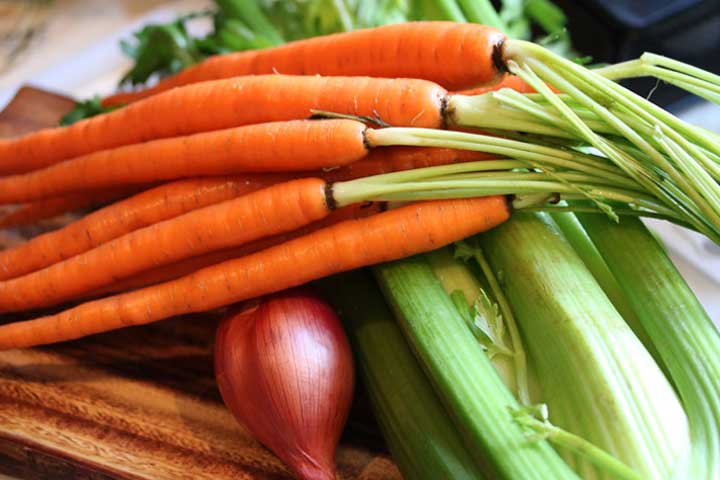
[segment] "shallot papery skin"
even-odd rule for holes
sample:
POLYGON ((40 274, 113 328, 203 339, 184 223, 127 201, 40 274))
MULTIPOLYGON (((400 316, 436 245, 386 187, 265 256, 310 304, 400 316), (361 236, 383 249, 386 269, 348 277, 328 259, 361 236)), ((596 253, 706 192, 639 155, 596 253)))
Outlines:
POLYGON ((354 373, 351 349, 339 319, 331 307, 318 297, 306 290, 293 290, 263 299, 257 304, 228 316, 218 327, 215 351, 215 373, 222 397, 236 419, 298 474, 299 478, 307 480, 329 480, 335 478, 335 450, 348 415, 354 388, 354 373))

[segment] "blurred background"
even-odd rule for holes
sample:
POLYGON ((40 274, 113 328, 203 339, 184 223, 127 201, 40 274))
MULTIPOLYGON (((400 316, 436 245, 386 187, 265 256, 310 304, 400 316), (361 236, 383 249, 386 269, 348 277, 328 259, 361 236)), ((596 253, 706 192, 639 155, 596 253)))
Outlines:
MULTIPOLYGON (((214 4, 208 0, 127 0, 105 1, 76 0, 0 0, 0 109, 5 105, 21 85, 28 84, 81 99, 112 92, 132 64, 119 47, 119 41, 148 24, 171 22, 181 14, 206 10, 214 4)), ((556 0, 565 14, 573 46, 583 55, 591 55, 593 62, 613 62, 635 57, 645 50, 668 54, 716 72, 720 67, 720 0, 643 0, 621 1, 585 0, 556 0)), ((662 222, 651 222, 652 227, 664 241, 675 261, 716 322, 720 322, 720 248, 700 236, 662 222)), ((692 123, 720 132, 720 108, 703 101, 679 95, 676 90, 639 80, 631 85, 639 93, 653 99, 692 123)), ((211 28, 209 18, 187 24, 194 34, 201 35, 211 28)))

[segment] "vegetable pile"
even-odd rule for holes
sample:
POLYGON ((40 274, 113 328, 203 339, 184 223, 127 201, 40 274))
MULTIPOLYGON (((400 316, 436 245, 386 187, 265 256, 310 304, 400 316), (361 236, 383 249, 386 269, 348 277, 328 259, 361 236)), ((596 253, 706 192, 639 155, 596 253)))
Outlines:
MULTIPOLYGON (((684 122, 615 82, 631 76, 651 75, 715 102, 720 100, 720 78, 688 65, 649 54, 634 62, 590 70, 535 43, 510 37, 492 26, 444 21, 397 23, 284 43, 266 15, 281 3, 220 2, 216 31, 192 48, 247 30, 266 33, 236 48, 266 48, 189 59, 180 71, 147 88, 121 92, 101 100, 114 110, 68 125, 0 142, 0 203, 22 203, 27 211, 99 200, 114 202, 62 228, 0 253, 0 312, 29 312, 52 306, 52 313, 0 326, 0 349, 37 346, 248 301, 221 325, 215 368, 223 397, 235 416, 303 478, 334 478, 332 458, 352 393, 352 361, 337 317, 316 293, 283 290, 313 281, 341 316, 388 445, 406 478, 682 478, 720 478, 720 335, 660 246, 637 217, 657 217, 698 231, 720 245, 720 144, 718 135, 684 122)), ((143 60, 151 34, 185 38, 182 22, 164 33, 141 32, 136 50, 137 69, 174 71, 181 68, 143 60)), ((484 2, 419 2, 476 19, 484 2)), ((495 27, 508 27, 492 10, 495 27)), ((147 79, 136 71, 128 79, 147 79)))

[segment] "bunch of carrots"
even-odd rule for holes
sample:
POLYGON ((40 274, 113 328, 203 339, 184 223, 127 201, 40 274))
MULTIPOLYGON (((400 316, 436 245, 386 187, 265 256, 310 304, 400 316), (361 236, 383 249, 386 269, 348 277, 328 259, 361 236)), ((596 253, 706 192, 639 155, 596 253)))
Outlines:
MULTIPOLYGON (((437 248, 508 220, 513 208, 546 206, 562 197, 590 199, 590 209, 605 210, 604 202, 627 203, 632 214, 659 216, 690 225, 696 220, 683 214, 701 209, 703 198, 679 180, 677 197, 688 204, 673 205, 629 173, 620 162, 542 142, 514 140, 480 132, 473 127, 494 128, 482 92, 532 91, 525 81, 505 73, 523 57, 520 46, 490 27, 446 22, 420 22, 387 26, 295 42, 277 48, 216 56, 144 90, 107 97, 104 103, 127 107, 65 127, 53 128, 0 142, 0 203, 27 203, 26 209, 38 209, 64 198, 70 206, 79 198, 110 197, 152 184, 161 184, 99 210, 67 226, 0 253, 0 312, 24 311, 102 296, 59 313, 0 327, 0 347, 9 348, 55 342, 189 312, 212 309, 342 271, 437 248), (383 200, 435 200, 385 211, 383 200), (443 86, 456 90, 474 88, 473 96, 448 93, 443 86)), ((713 235, 717 223, 701 222, 713 235)))
MULTIPOLYGON (((621 88, 614 80, 648 72, 634 67, 593 72, 527 42, 512 40, 491 27, 447 22, 419 22, 386 26, 294 42, 280 47, 215 56, 145 89, 109 96, 103 103, 121 108, 77 123, 0 141, 0 203, 24 203, 23 211, 40 211, 63 202, 69 208, 99 199, 114 202, 62 228, 0 252, 0 312, 26 312, 75 302, 62 311, 0 326, 0 349, 48 344, 188 313, 215 309, 342 272, 431 251, 505 223, 516 211, 579 211, 591 216, 650 216, 673 221, 720 241, 720 148, 715 135, 687 124, 621 88)), ((697 93, 717 96, 719 79, 679 62, 652 57, 653 73, 697 93)))

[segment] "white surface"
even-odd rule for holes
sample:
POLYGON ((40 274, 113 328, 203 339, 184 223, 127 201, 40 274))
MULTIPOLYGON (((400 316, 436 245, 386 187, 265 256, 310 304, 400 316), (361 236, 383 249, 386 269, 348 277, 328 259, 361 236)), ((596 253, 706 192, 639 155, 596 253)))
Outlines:
MULTIPOLYGON (((720 324, 720 247, 705 237, 697 233, 666 222, 654 220, 646 220, 647 224, 655 231, 665 244, 674 262, 694 291, 716 324, 720 324)), ((678 116, 690 123, 720 133, 720 106, 706 102, 702 102, 677 112, 678 116)))
MULTIPOLYGON (((21 84, 27 83, 78 98, 87 98, 96 94, 105 95, 114 90, 118 80, 131 64, 122 54, 118 46, 119 39, 127 37, 141 26, 153 22, 165 22, 173 19, 180 13, 202 10, 210 5, 210 0, 177 0, 139 16, 127 15, 127 20, 122 27, 113 32, 109 32, 99 40, 81 50, 64 49, 65 56, 53 56, 53 60, 46 62, 47 67, 23 78, 17 78, 10 85, 4 77, 0 82, 0 110, 21 84)), ((700 235, 664 222, 648 221, 649 226, 655 230, 666 245, 674 261, 715 322, 720 324, 720 248, 700 235)), ((709 104, 701 104, 680 113, 687 121, 720 133, 720 107, 709 104)), ((115 15, 112 24, 117 24, 115 15)), ((134 4, 126 0, 123 4, 134 4)))
POLYGON ((149 11, 145 7, 143 15, 137 15, 137 10, 143 8, 135 4, 160 2, 143 2, 127 0, 123 2, 103 2, 65 1, 60 13, 51 15, 60 17, 48 23, 47 31, 43 33, 35 50, 19 67, 0 79, 0 109, 5 105, 21 85, 28 84, 78 98, 87 98, 96 94, 105 95, 114 91, 118 81, 132 64, 121 52, 118 41, 122 38, 129 38, 133 32, 150 23, 165 23, 174 19, 180 14, 199 11, 209 8, 213 2, 209 0, 176 0, 149 11), (58 46, 60 36, 63 45, 58 46), (62 27, 71 30, 63 32, 62 27))

